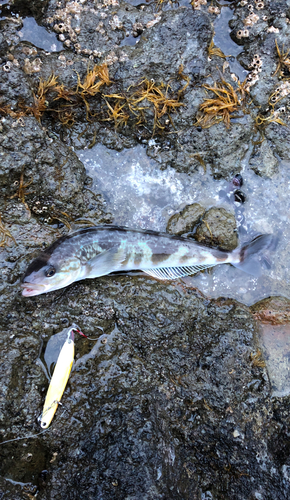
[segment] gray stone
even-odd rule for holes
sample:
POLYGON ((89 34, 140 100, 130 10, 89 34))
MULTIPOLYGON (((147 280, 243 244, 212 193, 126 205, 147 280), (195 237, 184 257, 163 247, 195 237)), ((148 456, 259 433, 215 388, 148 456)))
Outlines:
POLYGON ((252 156, 249 162, 250 166, 256 174, 265 177, 272 178, 278 171, 278 161, 276 157, 275 157, 268 141, 264 140, 259 146, 255 146, 252 156))
POLYGON ((167 232, 172 234, 181 235, 185 233, 192 232, 195 226, 199 221, 203 214, 204 214, 205 210, 199 203, 195 203, 191 205, 188 205, 179 213, 173 215, 169 220, 167 224, 167 232))
POLYGON ((236 227, 236 223, 234 215, 228 212, 223 208, 215 208, 215 207, 208 210, 203 217, 200 226, 197 227, 196 234, 196 239, 200 242, 205 244, 216 245, 221 249, 230 251, 237 247, 238 241, 238 236, 236 227))

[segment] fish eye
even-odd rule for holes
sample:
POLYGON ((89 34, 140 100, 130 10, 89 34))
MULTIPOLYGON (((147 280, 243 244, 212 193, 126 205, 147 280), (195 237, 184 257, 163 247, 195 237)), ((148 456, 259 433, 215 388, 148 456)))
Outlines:
POLYGON ((56 274, 56 269, 52 266, 51 266, 45 271, 45 275, 46 277, 50 277, 54 276, 55 272, 56 274))

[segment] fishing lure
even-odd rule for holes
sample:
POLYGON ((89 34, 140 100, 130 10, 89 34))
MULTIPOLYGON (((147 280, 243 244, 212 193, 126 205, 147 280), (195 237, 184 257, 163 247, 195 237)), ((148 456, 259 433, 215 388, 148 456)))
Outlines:
POLYGON ((74 330, 81 333, 77 328, 71 327, 68 332, 66 340, 63 345, 58 357, 57 361, 50 383, 46 397, 42 413, 38 419, 41 427, 45 429, 50 425, 62 397, 64 391, 66 387, 73 363, 74 359, 74 330))

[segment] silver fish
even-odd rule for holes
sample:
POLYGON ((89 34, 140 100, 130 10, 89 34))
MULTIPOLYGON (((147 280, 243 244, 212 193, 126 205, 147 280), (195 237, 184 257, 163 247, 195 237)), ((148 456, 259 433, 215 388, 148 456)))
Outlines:
POLYGON ((273 242, 273 235, 267 234, 258 236, 251 241, 230 252, 204 246, 191 239, 147 230, 134 230, 122 227, 112 226, 98 226, 79 230, 69 235, 61 237, 50 246, 34 260, 30 263, 22 280, 23 296, 33 296, 59 289, 79 280, 98 277, 120 271, 141 270, 153 277, 160 279, 174 279, 189 275, 216 265, 228 263, 249 273, 258 276, 261 272, 259 257, 262 251, 271 247, 273 242))

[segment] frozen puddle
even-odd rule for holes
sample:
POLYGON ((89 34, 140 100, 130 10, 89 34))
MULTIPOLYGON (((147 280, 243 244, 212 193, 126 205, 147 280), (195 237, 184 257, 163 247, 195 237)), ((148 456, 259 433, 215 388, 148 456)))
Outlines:
POLYGON ((263 276, 256 278, 230 266, 218 266, 209 272, 186 278, 188 285, 199 288, 205 295, 214 298, 222 296, 234 298, 246 304, 250 305, 263 298, 273 295, 281 295, 290 298, 289 275, 288 269, 290 246, 290 231, 289 164, 281 162, 279 173, 272 179, 262 178, 256 175, 245 165, 242 174, 244 181, 243 190, 248 198, 245 204, 232 203, 227 196, 228 182, 224 180, 214 181, 209 173, 205 173, 201 167, 198 172, 189 175, 176 172, 172 167, 160 171, 160 166, 146 155, 146 151, 141 145, 121 152, 110 150, 102 145, 97 145, 91 148, 76 152, 85 166, 88 174, 93 178, 92 190, 105 196, 108 206, 114 217, 114 224, 136 228, 141 228, 165 231, 167 222, 171 215, 181 210, 185 205, 198 202, 208 209, 213 206, 221 206, 234 213, 238 222, 241 241, 246 241, 260 233, 280 233, 278 247, 271 257, 272 267, 265 270, 263 276))
POLYGON ((272 390, 272 396, 277 397, 290 396, 290 324, 280 325, 264 324, 260 324, 260 344, 262 348, 263 354, 266 364, 272 390))
POLYGON ((22 41, 27 41, 31 43, 35 46, 44 50, 51 52, 58 52, 63 50, 63 45, 57 38, 56 33, 50 33, 47 29, 43 27, 38 25, 33 17, 27 17, 23 19, 23 26, 18 33, 22 41))
POLYGON ((221 49, 226 56, 231 56, 226 59, 229 63, 231 72, 236 74, 241 82, 244 81, 248 73, 240 64, 237 59, 237 57, 243 50, 243 46, 240 46, 231 39, 230 34, 229 22, 232 18, 234 14, 234 10, 230 6, 225 6, 221 8, 221 12, 214 22, 214 28, 215 32, 214 41, 215 46, 221 49))

